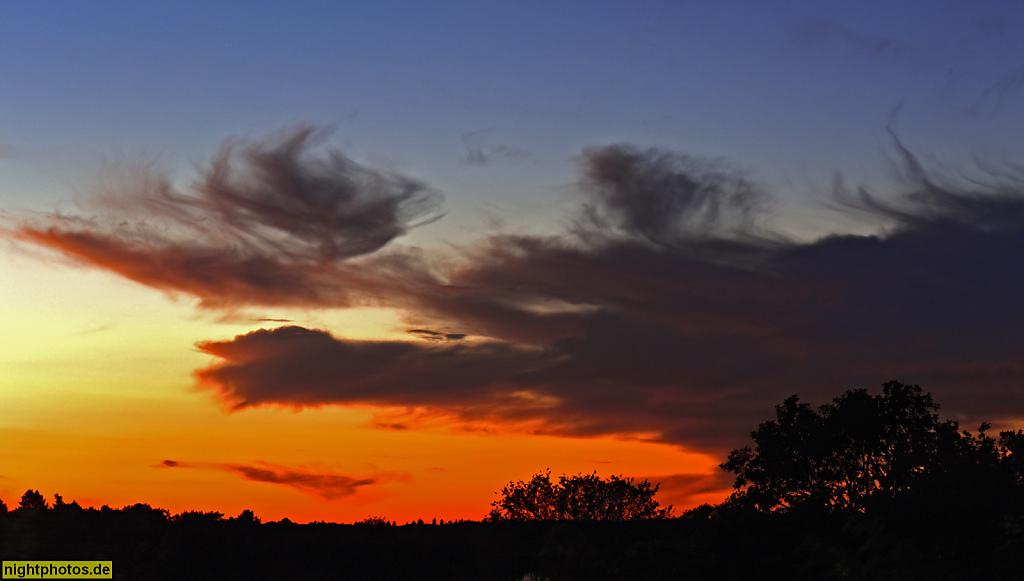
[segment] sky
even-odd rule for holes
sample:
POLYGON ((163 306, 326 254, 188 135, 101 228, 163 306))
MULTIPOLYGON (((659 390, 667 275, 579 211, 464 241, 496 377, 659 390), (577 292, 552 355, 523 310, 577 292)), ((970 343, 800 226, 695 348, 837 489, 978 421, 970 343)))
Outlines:
POLYGON ((254 512, 265 520, 352 522, 373 515, 395 520, 481 519, 504 484, 540 473, 619 475, 661 483, 658 499, 681 510, 727 497, 732 482, 717 467, 790 394, 818 406, 854 387, 878 392, 887 379, 920 384, 963 426, 1024 427, 1024 57, 1024 8, 1012 1, 750 2, 738 1, 354 3, 214 2, 190 5, 143 2, 0 3, 0 497, 11 507, 29 487, 89 506, 146 503, 173 511, 254 512))

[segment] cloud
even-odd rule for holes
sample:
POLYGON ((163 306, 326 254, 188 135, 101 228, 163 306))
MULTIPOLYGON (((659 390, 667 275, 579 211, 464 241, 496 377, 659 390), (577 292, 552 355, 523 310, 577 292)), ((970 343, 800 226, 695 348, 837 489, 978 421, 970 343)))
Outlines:
POLYGON ((836 20, 820 14, 805 16, 797 27, 795 37, 797 41, 816 48, 825 45, 835 43, 839 44, 854 54, 860 54, 870 57, 882 57, 897 58, 907 53, 909 47, 901 39, 890 36, 866 33, 856 30, 836 20))
POLYGON ((426 329, 411 329, 407 332, 423 340, 434 341, 457 341, 464 340, 468 335, 461 333, 443 333, 426 329))
POLYGON ((268 465, 260 467, 241 465, 230 466, 230 469, 240 474, 246 479, 252 481, 286 485, 305 492, 312 492, 328 500, 332 500, 353 495, 357 492, 358 488, 376 483, 378 479, 372 478, 357 479, 342 475, 312 473, 268 465))
MULTIPOLYGON (((376 484, 382 481, 381 477, 354 478, 349 476, 325 473, 311 472, 302 468, 290 468, 262 462, 255 466, 247 465, 208 463, 186 463, 165 459, 158 467, 171 468, 194 468, 222 470, 232 472, 250 481, 285 485, 304 492, 316 494, 327 500, 334 500, 354 495, 360 487, 376 484)), ((395 475, 385 475, 385 479, 395 475)))
POLYGON ((466 150, 465 162, 469 164, 483 166, 497 159, 526 160, 534 158, 528 151, 514 146, 503 144, 485 144, 487 135, 494 129, 484 129, 462 134, 461 140, 466 150))
MULTIPOLYGON (((219 177, 233 194, 152 194, 114 204, 149 217, 184 216, 154 233, 152 226, 104 230, 85 218, 61 218, 64 229, 21 229, 21 235, 79 256, 88 247, 88 261, 157 288, 194 294, 206 307, 269 304, 341 306, 373 300, 406 311, 415 341, 348 340, 324 330, 287 326, 197 343, 213 360, 195 376, 231 410, 260 406, 368 405, 392 410, 379 426, 409 430, 428 422, 455 422, 468 429, 499 424, 536 433, 581 437, 604 435, 649 439, 718 453, 735 446, 789 394, 820 404, 850 388, 870 388, 893 378, 920 384, 935 395, 950 418, 1008 424, 1024 417, 1024 307, 1024 176, 1009 171, 953 181, 935 176, 898 140, 890 122, 901 180, 901 195, 879 195, 836 182, 834 208, 888 226, 876 236, 837 234, 804 243, 763 226, 772 198, 752 180, 726 163, 661 149, 622 145, 585 148, 580 159, 580 207, 572 229, 559 236, 502 235, 485 239, 442 261, 382 249, 430 207, 429 186, 398 187, 408 182, 338 160, 304 155, 305 133, 281 144, 251 146, 243 167, 265 167, 259 152, 304 166, 297 182, 374 182, 380 187, 302 186, 299 190, 353 193, 311 196, 335 200, 338 228, 325 225, 306 197, 268 193, 287 181, 253 169, 240 178, 219 177), (356 217, 380 213, 387 219, 364 221, 356 217)), ((234 168, 233 162, 214 162, 213 167, 234 168)))
POLYGON ((684 238, 725 231, 746 232, 751 229, 753 217, 768 198, 750 181, 738 172, 721 163, 655 148, 641 149, 627 144, 584 149, 583 161, 583 186, 592 198, 585 208, 592 230, 603 231, 609 228, 615 228, 659 244, 670 244, 684 238))
POLYGON ((229 307, 235 305, 349 305, 358 297, 371 296, 378 281, 362 274, 371 255, 374 270, 401 272, 407 257, 382 255, 381 249, 413 227, 438 218, 440 194, 414 179, 365 167, 334 151, 319 152, 312 149, 320 135, 310 128, 301 128, 274 140, 259 142, 229 142, 209 160, 187 192, 178 192, 166 178, 143 167, 119 187, 127 192, 102 192, 92 199, 88 208, 101 213, 91 217, 52 214, 44 223, 25 219, 7 234, 61 252, 88 265, 110 270, 137 282, 169 292, 196 296, 204 307, 229 307))
POLYGON ((492 406, 509 397, 504 388, 544 358, 534 350, 494 342, 468 346, 457 343, 428 344, 403 341, 365 341, 336 339, 325 331, 291 326, 239 335, 230 341, 198 343, 199 349, 217 357, 219 361, 196 374, 202 384, 216 389, 221 397, 236 409, 274 403, 301 407, 333 403, 354 403, 387 406, 437 405, 441 400, 458 407, 492 406))
POLYGON ((987 103, 991 103, 990 112, 994 113, 999 112, 1007 101, 1019 93, 1024 84, 1024 65, 1020 65, 1002 76, 999 80, 982 91, 978 98, 967 110, 968 115, 977 115, 987 103))
POLYGON ((745 433, 772 414, 772 407, 793 392, 819 403, 849 388, 875 386, 891 378, 920 383, 961 417, 1012 418, 1024 415, 1024 347, 1019 340, 1024 318, 1019 297, 1024 296, 1024 203, 1011 176, 973 191, 939 183, 898 143, 908 192, 897 201, 884 201, 866 191, 836 193, 839 207, 891 222, 888 232, 873 236, 836 235, 809 242, 796 242, 757 228, 758 211, 767 201, 754 185, 725 167, 658 150, 619 146, 586 150, 584 157, 585 210, 574 234, 560 237, 499 236, 477 246, 441 285, 421 288, 407 304, 420 316, 472 333, 478 340, 457 342, 373 342, 338 339, 323 331, 284 326, 199 345, 218 360, 196 375, 234 408, 273 404, 300 406, 365 404, 435 410, 459 421, 526 422, 534 433, 589 436, 614 433, 717 451, 740 444, 745 433))
POLYGON ((721 472, 712 473, 682 473, 644 478, 659 487, 656 499, 662 506, 673 505, 677 513, 702 502, 701 496, 713 494, 719 498, 726 495, 732 491, 732 475, 721 472))

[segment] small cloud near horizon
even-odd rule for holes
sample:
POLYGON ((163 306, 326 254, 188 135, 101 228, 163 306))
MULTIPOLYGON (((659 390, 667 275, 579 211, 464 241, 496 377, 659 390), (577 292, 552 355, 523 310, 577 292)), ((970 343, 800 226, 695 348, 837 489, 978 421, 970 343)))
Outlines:
POLYGON ((678 515, 684 507, 692 507, 700 502, 696 497, 713 493, 719 497, 726 496, 733 491, 732 487, 734 475, 718 471, 712 473, 682 473, 640 478, 636 481, 648 480, 652 485, 656 484, 660 487, 654 498, 663 506, 673 505, 678 515))
POLYGON ((294 468, 260 462, 255 465, 216 463, 185 463, 172 460, 164 460, 156 467, 169 468, 194 468, 220 470, 232 472, 249 481, 283 485, 294 488, 303 492, 315 494, 329 501, 340 499, 356 494, 359 488, 380 483, 388 480, 403 479, 407 480, 408 476, 389 474, 360 478, 343 475, 310 471, 302 467, 294 468))

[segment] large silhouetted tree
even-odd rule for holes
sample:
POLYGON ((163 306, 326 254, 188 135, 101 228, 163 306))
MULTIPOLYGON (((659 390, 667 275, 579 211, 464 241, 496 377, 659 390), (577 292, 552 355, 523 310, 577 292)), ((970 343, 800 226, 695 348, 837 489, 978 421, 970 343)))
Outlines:
POLYGON ((988 425, 983 423, 976 438, 968 432, 959 433, 956 421, 941 421, 936 413, 938 406, 919 386, 892 381, 884 383, 882 395, 873 395, 864 390, 851 390, 815 410, 792 395, 776 408, 776 419, 761 424, 751 435, 756 445, 734 450, 720 467, 736 474, 732 502, 771 511, 801 509, 832 511, 863 511, 870 505, 925 492, 936 495, 956 487, 1010 487, 1020 484, 1021 460, 1015 449, 1024 452, 1022 432, 1003 432, 998 441, 985 435, 988 425))
POLYGON ((661 508, 654 497, 659 487, 646 481, 635 483, 633 479, 614 475, 604 481, 595 474, 568 477, 563 474, 557 483, 553 483, 548 472, 536 474, 530 481, 511 482, 503 488, 500 498, 492 503, 492 509, 485 520, 493 521, 512 520, 608 520, 613 521, 666 518, 670 515, 672 507, 661 508))

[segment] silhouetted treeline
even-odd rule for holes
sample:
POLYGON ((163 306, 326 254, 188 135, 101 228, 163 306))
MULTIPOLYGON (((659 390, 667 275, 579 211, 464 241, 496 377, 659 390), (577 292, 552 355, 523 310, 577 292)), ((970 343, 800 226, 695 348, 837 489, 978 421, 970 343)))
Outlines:
POLYGON ((836 513, 811 517, 799 514, 769 513, 738 507, 703 507, 680 518, 636 521, 515 521, 387 526, 279 522, 263 523, 196 511, 170 517, 164 512, 142 504, 118 510, 67 507, 43 510, 18 510, 0 516, 0 555, 4 559, 112 560, 116 579, 176 580, 181 579, 509 579, 608 579, 1024 579, 1024 524, 1019 515, 1004 515, 1004 521, 972 520, 956 506, 910 506, 890 514, 836 513))
MULTIPOLYGON (((250 510, 230 519, 219 513, 186 512, 176 515, 141 504, 119 509, 85 509, 56 495, 52 507, 38 491, 27 491, 14 511, 0 503, 0 557, 6 560, 113 560, 115 579, 492 579, 496 580, 689 579, 899 580, 1024 579, 1024 432, 1002 432, 998 439, 986 436, 987 424, 976 434, 959 430, 957 423, 938 419, 937 406, 919 387, 890 382, 880 396, 853 389, 816 410, 792 397, 776 408, 776 419, 762 423, 752 435, 755 445, 734 451, 722 467, 737 474, 737 493, 723 505, 697 507, 678 518, 644 518, 633 520, 509 520, 509 514, 495 522, 413 523, 399 526, 383 517, 370 517, 356 524, 261 522, 250 510)), ((546 494, 559 491, 547 477, 509 485, 507 493, 535 488, 546 494)), ((598 478, 579 476, 573 489, 609 492, 598 478)), ((620 487, 643 493, 645 501, 653 501, 650 485, 629 481, 620 487)), ((535 494, 505 494, 505 499, 537 499, 535 494)))

